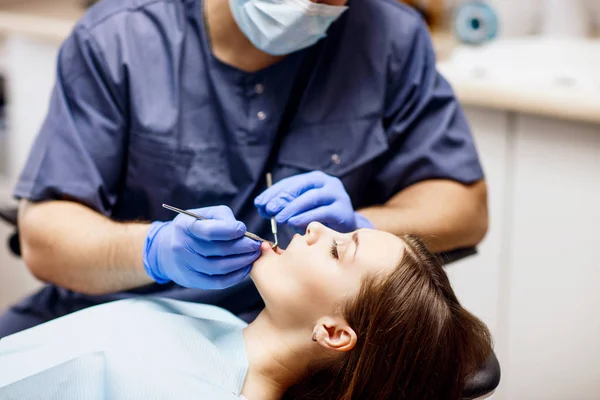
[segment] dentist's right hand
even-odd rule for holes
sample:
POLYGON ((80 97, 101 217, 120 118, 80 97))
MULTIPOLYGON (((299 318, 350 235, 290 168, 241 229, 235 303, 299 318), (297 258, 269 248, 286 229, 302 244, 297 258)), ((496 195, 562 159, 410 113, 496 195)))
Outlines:
POLYGON ((243 236, 246 231, 245 224, 236 220, 230 208, 223 206, 196 209, 191 211, 208 219, 198 220, 186 215, 179 215, 173 221, 152 223, 146 239, 144 251, 144 266, 149 276, 158 283, 162 284, 172 281, 184 287, 203 289, 224 289, 240 282, 249 274, 253 263, 261 254, 260 247, 261 243, 243 236))

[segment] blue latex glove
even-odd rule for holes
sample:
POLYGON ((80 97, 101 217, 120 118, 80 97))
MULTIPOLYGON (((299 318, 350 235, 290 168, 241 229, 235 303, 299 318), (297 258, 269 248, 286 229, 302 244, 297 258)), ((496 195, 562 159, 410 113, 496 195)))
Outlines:
POLYGON ((246 225, 236 220, 231 210, 225 205, 194 210, 192 212, 209 219, 202 221, 183 214, 178 216, 172 221, 152 223, 146 239, 144 254, 144 266, 149 276, 157 282, 162 284, 172 281, 184 287, 203 289, 223 289, 237 284, 247 276, 251 269, 252 264, 260 255, 260 243, 244 236, 246 225))
POLYGON ((293 176, 280 181, 265 191, 255 199, 255 205, 263 217, 268 218, 275 216, 276 221, 281 224, 287 224, 298 230, 303 230, 313 221, 319 222, 337 231, 346 233, 361 228, 373 228, 372 223, 365 217, 355 212, 352 205, 351 200, 342 183, 338 178, 330 176, 319 171, 293 176))

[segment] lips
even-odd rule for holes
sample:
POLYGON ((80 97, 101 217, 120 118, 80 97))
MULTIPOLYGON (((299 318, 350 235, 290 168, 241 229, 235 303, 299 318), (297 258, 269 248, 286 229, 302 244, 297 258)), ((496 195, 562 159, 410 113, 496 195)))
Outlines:
POLYGON ((277 255, 282 255, 284 251, 278 247, 276 249, 272 249, 270 244, 266 242, 262 242, 264 243, 261 243, 261 250, 263 255, 269 254, 271 253, 277 255))

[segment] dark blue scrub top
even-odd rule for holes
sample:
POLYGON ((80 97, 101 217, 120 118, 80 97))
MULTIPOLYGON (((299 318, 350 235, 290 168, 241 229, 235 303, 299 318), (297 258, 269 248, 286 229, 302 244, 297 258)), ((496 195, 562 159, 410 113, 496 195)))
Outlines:
MULTIPOLYGON (((348 11, 332 25, 327 37, 314 48, 309 71, 300 67, 308 51, 294 53, 277 64, 256 73, 247 73, 224 64, 213 56, 203 23, 201 0, 104 0, 92 8, 77 26, 60 51, 56 83, 48 115, 15 191, 17 197, 38 201, 71 197, 116 220, 171 220, 175 215, 160 207, 163 202, 185 209, 227 204, 252 232, 269 238, 269 222, 259 218, 252 199, 264 189, 264 171, 297 74, 307 73, 304 95, 285 134, 271 170, 275 180, 316 169, 341 178, 356 209, 385 202, 405 187, 428 178, 444 178, 470 184, 484 177, 469 127, 448 83, 436 72, 434 54, 426 27, 415 12, 393 0, 352 1, 348 11)), ((55 287, 47 298, 26 301, 21 307, 36 309, 44 307, 59 315, 100 302, 147 293, 220 305, 238 314, 260 309, 262 302, 249 279, 239 286, 219 292, 184 289, 173 284, 151 286, 126 293, 103 296, 85 296, 55 287)), ((281 240, 284 246, 293 234, 281 226, 281 240)))

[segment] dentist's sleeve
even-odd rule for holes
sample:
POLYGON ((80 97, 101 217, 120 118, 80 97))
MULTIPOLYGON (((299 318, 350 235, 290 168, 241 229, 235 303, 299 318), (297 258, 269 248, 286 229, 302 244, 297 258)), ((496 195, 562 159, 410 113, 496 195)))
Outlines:
POLYGON ((377 201, 384 202, 408 187, 423 181, 435 179, 449 180, 468 185, 483 179, 484 175, 473 136, 464 112, 448 82, 436 70, 436 59, 430 36, 424 24, 420 21, 409 36, 396 38, 399 43, 389 68, 389 83, 387 105, 384 115, 384 120, 390 148, 386 154, 378 161, 372 189, 376 193, 377 201))

